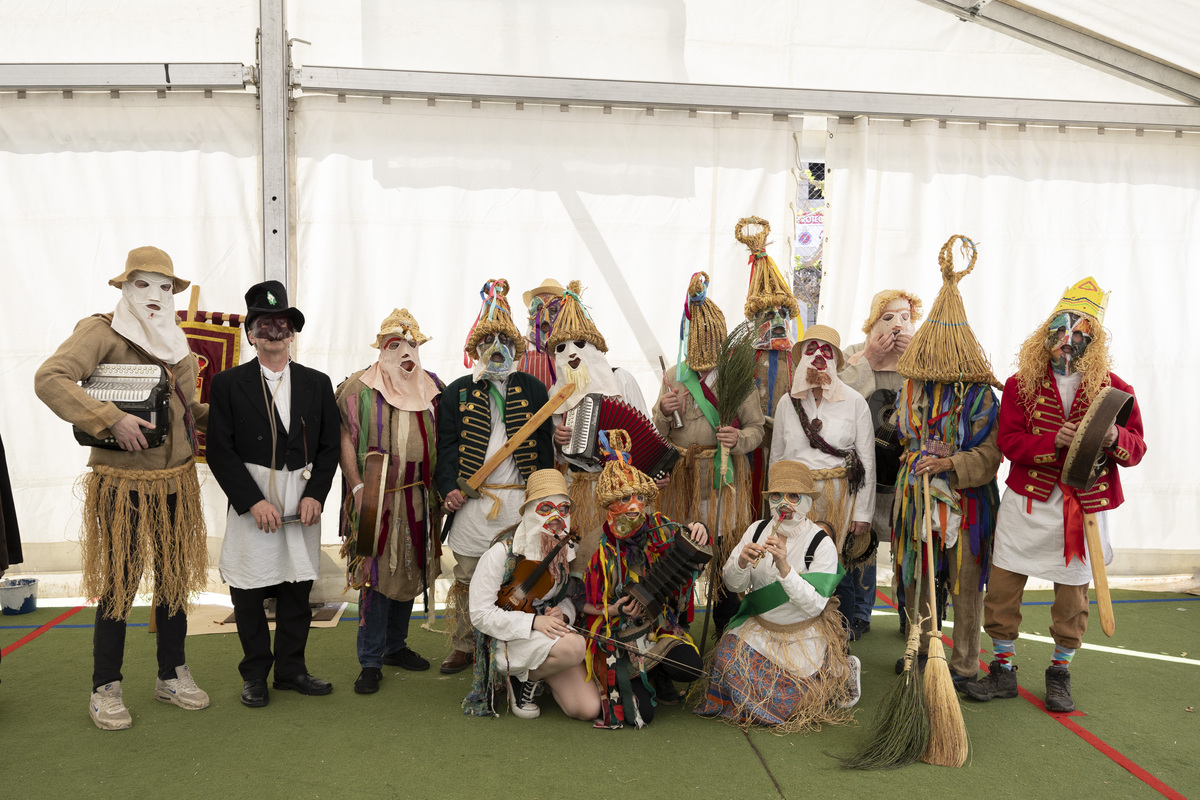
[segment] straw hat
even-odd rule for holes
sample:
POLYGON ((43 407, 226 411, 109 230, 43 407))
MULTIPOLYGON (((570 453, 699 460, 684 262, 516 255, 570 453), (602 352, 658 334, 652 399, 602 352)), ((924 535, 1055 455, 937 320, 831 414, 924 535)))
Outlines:
POLYGON ((540 285, 523 293, 522 297, 526 310, 530 307, 535 297, 541 294, 552 294, 560 298, 564 292, 564 287, 556 280, 552 278, 545 278, 540 285))
POLYGON ((488 280, 481 289, 482 303, 478 318, 469 333, 463 350, 472 359, 476 358, 476 348, 487 334, 506 334, 512 342, 514 359, 518 359, 525 353, 525 342, 524 337, 514 324, 507 298, 509 287, 508 281, 502 278, 488 280))
POLYGON ((844 365, 844 356, 840 347, 840 336, 836 330, 829 326, 821 324, 815 324, 805 330, 802 339, 793 345, 791 354, 794 362, 798 362, 803 354, 805 341, 815 340, 829 344, 834 348, 837 360, 837 368, 840 372, 844 365))
POLYGON ((803 494, 815 497, 820 494, 820 490, 816 488, 809 468, 800 462, 787 460, 780 460, 770 467, 768 486, 763 492, 764 495, 776 492, 783 493, 794 493, 803 494))
POLYGON ((968 322, 963 300, 958 288, 959 281, 973 270, 978 254, 976 243, 963 235, 953 235, 940 249, 938 260, 944 282, 934 301, 927 320, 916 332, 897 365, 897 371, 902 377, 919 381, 983 383, 1002 388, 1003 384, 995 377, 988 359, 968 322), (969 255, 969 263, 962 271, 954 272, 954 243, 961 240, 960 250, 969 255))
POLYGON ((568 492, 565 477, 558 469, 548 468, 535 471, 527 478, 525 499, 519 508, 518 513, 523 514, 527 505, 538 500, 558 495, 566 496, 568 492))
MULTIPOLYGON (((625 460, 613 459, 606 463, 597 481, 595 495, 598 506, 603 509, 623 497, 640 494, 645 496, 647 505, 658 497, 658 490, 654 482, 644 473, 625 460)), ((626 431, 618 429, 606 432, 614 449, 627 453, 629 449, 629 436, 626 431)))
POLYGON ((169 255, 160 249, 152 246, 143 246, 131 250, 128 254, 124 272, 118 276, 109 280, 108 284, 119 289, 132 272, 140 270, 165 275, 172 278, 173 284, 172 294, 178 294, 190 286, 190 281, 177 277, 174 272, 173 263, 169 255))
POLYGON ((415 345, 419 346, 430 340, 431 337, 423 335, 415 318, 405 309, 393 309, 392 313, 382 322, 380 330, 371 346, 378 349, 384 340, 394 335, 404 339, 415 345))
POLYGON ((783 307, 788 309, 792 318, 799 316, 798 302, 774 261, 766 252, 766 241, 770 231, 769 221, 755 216, 740 219, 735 227, 734 237, 749 248, 751 255, 751 272, 744 312, 746 319, 752 319, 759 312, 768 308, 783 307), (759 231, 753 234, 746 231, 748 225, 759 225, 759 231))
POLYGON ((717 364, 719 350, 727 335, 727 326, 724 314, 714 301, 707 297, 710 276, 701 271, 694 274, 690 280, 685 301, 689 319, 686 358, 688 366, 694 371, 703 373, 714 368, 717 364))
POLYGON ((564 292, 560 311, 546 345, 549 351, 564 342, 578 340, 590 342, 602 353, 607 353, 607 344, 581 301, 582 284, 579 280, 571 280, 564 292))

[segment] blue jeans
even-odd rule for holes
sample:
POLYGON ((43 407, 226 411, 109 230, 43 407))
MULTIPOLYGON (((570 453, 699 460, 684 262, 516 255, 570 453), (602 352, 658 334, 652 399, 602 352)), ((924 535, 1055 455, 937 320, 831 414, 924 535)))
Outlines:
POLYGON ((382 668, 382 658, 387 653, 393 653, 405 648, 414 600, 402 601, 393 600, 371 589, 364 589, 360 592, 359 607, 360 620, 357 639, 358 659, 362 668, 382 668))
POLYGON ((856 619, 860 619, 869 623, 876 596, 877 570, 873 557, 869 564, 862 565, 846 573, 834 593, 840 604, 839 608, 848 625, 856 619))

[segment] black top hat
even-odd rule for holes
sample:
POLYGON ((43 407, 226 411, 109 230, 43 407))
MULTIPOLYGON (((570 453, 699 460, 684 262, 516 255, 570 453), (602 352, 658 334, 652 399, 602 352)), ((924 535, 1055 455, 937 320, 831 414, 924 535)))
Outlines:
POLYGON ((245 294, 247 309, 245 324, 247 332, 251 328, 254 318, 263 314, 285 314, 291 321, 294 332, 301 332, 305 319, 303 314, 296 308, 289 306, 286 289, 280 281, 270 280, 253 285, 245 294))

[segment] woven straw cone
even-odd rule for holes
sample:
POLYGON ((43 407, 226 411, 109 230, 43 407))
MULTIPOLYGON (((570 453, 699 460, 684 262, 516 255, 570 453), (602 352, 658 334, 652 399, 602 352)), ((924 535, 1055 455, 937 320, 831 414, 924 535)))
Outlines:
MULTIPOLYGON (((597 481, 595 495, 598 506, 603 509, 623 497, 639 494, 644 495, 647 505, 658 497, 658 490, 653 481, 645 474, 625 461, 613 460, 606 463, 597 481)), ((631 445, 628 433, 621 429, 607 431, 610 444, 616 451, 627 452, 631 445)))
POLYGON ((384 340, 393 335, 403 338, 419 346, 431 340, 429 336, 422 334, 416 320, 407 309, 396 309, 381 323, 381 327, 375 341, 371 343, 371 347, 379 349, 384 340))
POLYGON ((794 319, 799 313, 799 306, 790 288, 785 282, 774 261, 767 255, 765 250, 770 228, 769 221, 755 216, 739 219, 735 227, 734 238, 747 246, 754 257, 744 311, 745 318, 750 319, 762 310, 777 307, 786 307, 794 319), (752 233, 747 232, 746 228, 751 225, 759 226, 759 231, 752 233))
POLYGON ((552 350, 563 342, 578 340, 590 342, 601 352, 607 353, 607 346, 603 337, 594 323, 587 315, 581 304, 575 297, 581 297, 582 287, 580 280, 571 280, 567 287, 568 293, 564 294, 559 314, 547 342, 547 348, 552 350))
POLYGON ((709 281, 709 276, 703 272, 698 272, 691 279, 688 289, 691 318, 686 353, 688 366, 695 371, 702 373, 712 369, 717 365, 718 351, 727 334, 727 326, 725 316, 715 302, 706 297, 702 303, 691 303, 690 298, 704 290, 704 284, 709 281))
POLYGON ((944 282, 933 304, 926 322, 918 329, 898 364, 898 371, 902 377, 925 381, 985 383, 1002 389, 1002 385, 995 377, 988 359, 969 325, 962 298, 957 285, 961 279, 972 271, 977 259, 977 250, 974 242, 963 235, 954 235, 943 245, 939 254, 939 264, 944 282), (955 273, 953 262, 953 244, 960 239, 962 249, 970 252, 970 261, 965 269, 955 273))
POLYGON ((480 318, 468 337, 463 351, 472 359, 477 358, 476 348, 486 334, 506 334, 512 342, 514 360, 521 358, 525 351, 525 342, 524 337, 514 324, 507 298, 509 287, 508 281, 504 279, 493 279, 486 282, 494 287, 498 302, 492 319, 487 319, 490 303, 486 298, 482 305, 480 318))

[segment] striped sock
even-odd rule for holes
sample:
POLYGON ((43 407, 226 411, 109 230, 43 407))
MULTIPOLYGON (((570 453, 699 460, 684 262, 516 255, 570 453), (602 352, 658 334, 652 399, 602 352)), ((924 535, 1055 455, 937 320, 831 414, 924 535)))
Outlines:
POLYGON ((993 638, 994 660, 998 662, 1004 669, 1009 670, 1013 668, 1010 662, 1015 653, 1015 640, 1006 640, 993 638))
POLYGON ((1056 644, 1052 658, 1052 666, 1065 669, 1069 668, 1070 663, 1076 651, 1074 648, 1067 648, 1060 645, 1056 644))

